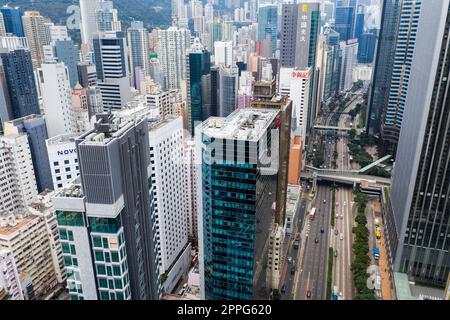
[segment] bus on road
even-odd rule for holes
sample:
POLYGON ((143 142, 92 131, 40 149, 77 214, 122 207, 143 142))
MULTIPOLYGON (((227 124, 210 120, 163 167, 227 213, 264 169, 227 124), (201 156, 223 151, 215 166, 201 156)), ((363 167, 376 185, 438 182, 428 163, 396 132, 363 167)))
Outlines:
POLYGON ((374 250, 374 256, 375 260, 378 260, 380 255, 380 249, 377 247, 375 247, 374 250))

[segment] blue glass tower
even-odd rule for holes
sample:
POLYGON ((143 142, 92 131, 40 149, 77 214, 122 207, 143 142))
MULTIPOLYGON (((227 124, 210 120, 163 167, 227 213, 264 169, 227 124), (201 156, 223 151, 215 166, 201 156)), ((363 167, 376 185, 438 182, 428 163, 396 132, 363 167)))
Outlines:
POLYGON ((78 71, 77 67, 79 60, 78 50, 76 46, 72 40, 57 40, 54 45, 55 55, 58 59, 58 61, 63 62, 67 66, 69 73, 69 78, 71 87, 75 87, 78 81, 78 71))
POLYGON ((6 6, 0 8, 0 12, 2 13, 4 21, 5 27, 5 29, 7 33, 11 33, 19 37, 24 37, 24 31, 22 21, 22 13, 17 8, 13 8, 6 6))
POLYGON ((273 161, 272 156, 277 153, 269 151, 276 142, 272 138, 272 129, 276 129, 279 122, 280 112, 275 110, 249 109, 242 109, 236 111, 226 118, 211 118, 203 124, 196 137, 201 146, 201 174, 199 178, 201 185, 201 199, 199 205, 199 228, 201 288, 202 298, 207 299, 246 300, 268 298, 262 294, 265 283, 265 275, 264 268, 267 257, 266 245, 273 219, 273 205, 276 201, 277 170, 272 170, 266 163, 273 161), (210 123, 215 120, 219 122, 212 128, 210 123))
POLYGON ((40 114, 38 96, 34 77, 31 54, 28 50, 20 49, 21 50, 7 51, 0 52, 0 58, 2 63, 9 96, 13 119, 21 118, 33 114, 40 114))
POLYGON ((277 6, 275 5, 268 5, 259 8, 258 15, 258 41, 263 41, 266 37, 266 35, 270 35, 271 39, 272 49, 272 53, 276 52, 277 42, 277 25, 278 21, 277 6))
POLYGON ((353 37, 354 23, 355 16, 354 15, 355 9, 352 7, 337 7, 336 10, 335 25, 335 29, 340 35, 342 41, 347 41, 353 37))
POLYGON ((361 36, 361 40, 359 41, 358 54, 358 63, 369 64, 373 62, 375 49, 376 45, 377 37, 376 33, 366 33, 361 36))
POLYGON ((211 103, 210 90, 206 89, 210 87, 210 71, 211 67, 210 58, 210 53, 206 50, 198 48, 198 50, 194 50, 188 54, 188 63, 187 67, 188 75, 188 90, 189 120, 189 128, 193 136, 196 124, 205 120, 205 118, 209 116, 211 103))

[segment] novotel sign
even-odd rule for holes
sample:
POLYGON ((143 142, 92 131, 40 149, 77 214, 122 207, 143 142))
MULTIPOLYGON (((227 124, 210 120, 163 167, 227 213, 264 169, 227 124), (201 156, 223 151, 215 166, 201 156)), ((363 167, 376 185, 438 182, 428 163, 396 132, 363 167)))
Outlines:
POLYGON ((57 155, 60 156, 67 155, 76 154, 77 152, 77 150, 75 149, 68 149, 64 150, 61 150, 57 151, 57 155))

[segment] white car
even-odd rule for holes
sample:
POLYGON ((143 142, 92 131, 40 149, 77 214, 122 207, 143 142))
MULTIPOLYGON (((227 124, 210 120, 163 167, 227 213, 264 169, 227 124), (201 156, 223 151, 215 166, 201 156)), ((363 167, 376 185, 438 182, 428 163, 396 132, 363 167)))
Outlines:
POLYGON ((340 235, 340 240, 343 240, 344 239, 344 235, 342 232, 340 235))
POLYGON ((343 213, 342 215, 341 213, 340 217, 343 221, 344 218, 343 213))
POLYGON ((344 200, 343 206, 345 207, 346 206, 346 202, 344 200))
POLYGON ((326 203, 328 201, 324 200, 323 199, 323 203, 326 203))

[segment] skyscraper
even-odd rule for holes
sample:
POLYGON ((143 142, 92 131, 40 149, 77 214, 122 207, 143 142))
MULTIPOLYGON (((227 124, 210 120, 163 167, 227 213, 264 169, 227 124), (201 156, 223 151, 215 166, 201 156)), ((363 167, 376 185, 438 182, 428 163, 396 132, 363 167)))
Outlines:
POLYGON ((14 135, 21 134, 27 134, 28 140, 37 187, 38 192, 41 193, 47 189, 53 189, 53 187, 46 145, 45 141, 48 137, 46 122, 43 116, 39 115, 31 115, 4 123, 4 128, 5 134, 10 134, 14 135))
POLYGON ((63 63, 57 62, 59 63, 44 63, 39 70, 39 79, 42 89, 42 94, 47 125, 48 137, 51 138, 58 135, 64 134, 75 133, 75 117, 73 109, 71 91, 67 68, 63 63))
POLYGON ((219 69, 219 93, 218 116, 222 117, 226 117, 232 113, 236 109, 237 105, 238 82, 239 78, 239 71, 236 66, 232 67, 225 67, 222 65, 219 69))
POLYGON ((416 40, 418 33, 418 25, 419 25, 423 1, 419 0, 404 0, 400 16, 400 20, 398 30, 398 35, 393 63, 392 75, 390 79, 390 89, 387 103, 384 107, 382 115, 381 137, 385 146, 385 152, 395 152, 399 137, 403 119, 407 107, 405 98, 407 94, 410 78, 410 74, 412 66, 412 58, 414 57, 416 48, 416 40))
POLYGON ((99 32, 117 32, 121 31, 121 23, 118 18, 118 14, 117 9, 113 8, 113 1, 100 1, 100 7, 96 11, 96 16, 97 28, 99 32))
POLYGON ((155 218, 153 195, 151 191, 151 178, 147 174, 150 168, 147 119, 114 125, 114 119, 105 114, 97 115, 96 128, 84 134, 76 141, 80 165, 81 179, 61 190, 53 199, 58 219, 58 224, 63 241, 63 251, 67 271, 77 276, 68 278, 68 285, 72 299, 129 300, 138 300, 161 299, 161 289, 157 257, 155 218))
POLYGON ((116 110, 121 108, 131 101, 130 76, 128 57, 128 49, 124 32, 101 32, 94 35, 93 42, 95 64, 97 72, 98 81, 98 85, 102 93, 103 104, 107 110, 116 110))
POLYGON ((203 48, 198 38, 197 38, 187 56, 187 76, 188 120, 188 129, 193 136, 196 124, 205 120, 209 112, 210 106, 210 53, 203 48))
POLYGON ((22 17, 22 19, 25 37, 28 39, 29 48, 31 52, 33 64, 33 68, 39 68, 44 61, 44 56, 43 47, 45 44, 46 39, 45 36, 44 22, 44 18, 39 12, 35 11, 26 11, 22 17))
POLYGON ((355 8, 351 7, 337 7, 336 10, 335 25, 335 29, 340 35, 342 41, 347 41, 352 38, 354 33, 355 13, 355 8))
POLYGON ((18 37, 23 37, 25 36, 22 23, 22 14, 18 8, 12 8, 8 6, 4 6, 0 8, 0 12, 2 13, 5 27, 6 33, 10 33, 18 37))
POLYGON ((258 41, 262 41, 266 39, 266 36, 269 36, 271 41, 272 54, 274 54, 277 48, 278 21, 278 9, 276 5, 264 5, 259 7, 258 14, 258 41))
POLYGON ((133 21, 129 29, 128 27, 127 35, 129 50, 130 63, 131 73, 133 76, 133 80, 136 88, 136 80, 134 76, 137 68, 140 68, 146 75, 150 75, 150 68, 149 64, 150 60, 149 55, 149 35, 147 29, 145 29, 142 21, 133 21))
POLYGON ((158 55, 161 65, 161 71, 164 77, 165 89, 181 89, 183 79, 184 81, 185 59, 186 51, 190 46, 190 31, 186 29, 179 29, 175 27, 171 27, 166 30, 158 30, 158 55))
MULTIPOLYGON (((13 119, 24 117, 33 114, 40 114, 40 111, 38 97, 34 76, 31 54, 27 47, 23 45, 18 46, 14 48, 8 48, 4 42, 0 49, 0 57, 2 61, 2 66, 9 98, 13 119)), ((7 38, 3 38, 2 41, 7 40, 7 38)))
POLYGON ((88 45, 92 51, 93 45, 93 35, 99 31, 96 19, 96 13, 99 8, 100 10, 100 4, 102 0, 80 0, 81 24, 81 35, 82 43, 88 45))
POLYGON ((383 1, 381 29, 378 38, 379 38, 376 53, 376 59, 372 81, 369 94, 368 108, 366 126, 366 133, 373 135, 380 136, 381 130, 381 122, 383 110, 387 106, 391 84, 391 78, 395 55, 395 49, 398 33, 398 25, 400 18, 401 7, 402 1, 392 0, 383 1))
MULTIPOLYGON (((415 5, 420 5, 420 17, 418 17, 414 53, 409 74, 408 90, 403 93, 406 105, 398 149, 390 199, 393 213, 388 213, 388 227, 391 250, 395 258, 394 271, 404 272, 414 279, 441 285, 446 284, 450 270, 450 257, 449 224, 450 204, 449 200, 450 186, 450 159, 448 151, 450 144, 450 116, 449 112, 450 98, 448 94, 450 86, 450 44, 448 36, 450 25, 450 0, 441 1, 416 1, 415 5)), ((404 10, 414 9, 413 3, 404 1, 404 10)))
POLYGON ((6 31, 3 15, 0 10, 0 37, 2 37, 6 35, 6 31))
POLYGON ((303 68, 311 67, 315 70, 315 64, 317 45, 317 41, 319 33, 320 13, 320 4, 315 2, 310 3, 288 4, 283 4, 282 11, 281 50, 281 67, 292 68, 296 67, 303 68))
POLYGON ((199 222, 199 263, 202 299, 227 299, 248 300, 262 298, 261 288, 265 286, 266 275, 262 267, 267 262, 267 244, 272 225, 274 213, 272 209, 276 200, 277 173, 278 163, 275 159, 277 152, 267 152, 272 148, 278 151, 278 143, 272 131, 277 128, 277 122, 280 114, 278 110, 240 109, 225 118, 210 118, 196 129, 196 158, 201 161, 201 169, 198 176, 198 183, 201 187, 197 190, 199 222))

